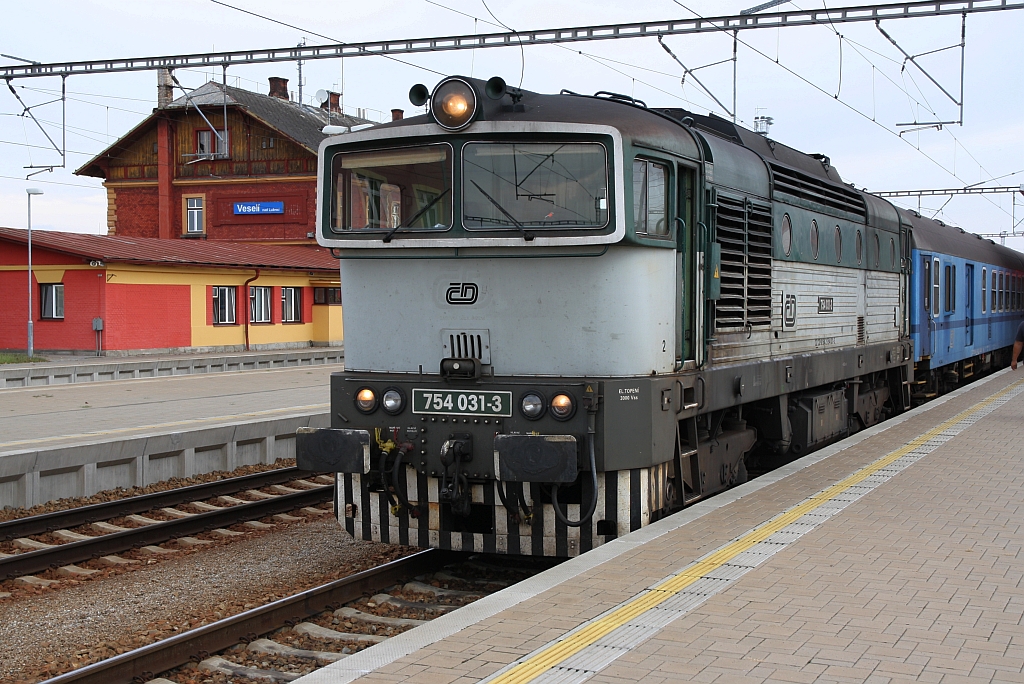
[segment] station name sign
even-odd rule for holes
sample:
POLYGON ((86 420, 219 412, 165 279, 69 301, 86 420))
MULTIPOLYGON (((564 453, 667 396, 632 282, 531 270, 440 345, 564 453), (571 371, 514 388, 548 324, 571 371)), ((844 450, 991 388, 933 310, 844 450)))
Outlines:
POLYGON ((233 202, 233 211, 234 215, 261 215, 284 214, 284 201, 247 201, 245 202, 233 202))

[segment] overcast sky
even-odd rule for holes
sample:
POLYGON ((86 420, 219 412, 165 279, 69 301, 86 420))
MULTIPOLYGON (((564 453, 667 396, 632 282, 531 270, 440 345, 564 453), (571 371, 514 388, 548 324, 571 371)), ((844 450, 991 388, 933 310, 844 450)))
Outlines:
MULTIPOLYGON (((770 137, 809 153, 826 153, 845 180, 870 190, 956 187, 996 178, 990 185, 1024 184, 1024 95, 1022 91, 1024 10, 969 15, 967 22, 964 125, 906 133, 896 123, 958 119, 957 106, 900 54, 871 23, 743 31, 738 54, 738 118, 749 127, 756 113, 775 118, 770 137)), ((422 0, 379 0, 375 2, 232 0, 228 2, 302 28, 292 29, 204 0, 130 2, 126 0, 38 0, 6 4, 0 31, 0 53, 43 62, 148 56, 272 47, 328 42, 313 32, 345 42, 497 31, 497 21, 518 30, 693 17, 690 11, 670 0, 630 3, 604 1, 490 0, 487 9, 481 0, 437 0, 461 14, 422 0)), ((433 86, 442 74, 498 75, 531 91, 623 92, 655 106, 673 106, 728 116, 689 77, 681 84, 682 69, 652 38, 556 45, 401 56, 414 67, 374 56, 305 63, 303 98, 309 103, 318 89, 343 90, 347 113, 364 107, 374 119, 397 107, 413 112, 406 95, 415 82, 433 86)), ((156 104, 156 72, 74 76, 67 81, 67 167, 24 180, 27 165, 61 164, 59 156, 5 87, 0 94, 0 226, 25 227, 26 187, 40 187, 46 194, 33 200, 33 228, 106 233, 106 195, 98 179, 76 177, 72 172, 141 121, 156 104)), ((1024 217, 1024 197, 1018 194, 1015 208, 1009 195, 922 199, 922 212, 978 233, 1007 232, 1024 217)), ((960 17, 883 21, 883 28, 912 55, 959 44, 960 17)), ((690 69, 732 58, 732 38, 717 34, 669 37, 664 40, 690 69)), ((228 69, 229 84, 266 93, 268 76, 284 76, 297 92, 296 64, 279 63, 228 69)), ((920 57, 921 64, 948 91, 959 98, 960 50, 955 48, 920 57)), ((696 75, 727 107, 732 103, 732 62, 697 70, 696 75)), ((29 106, 48 102, 59 92, 60 78, 14 80, 15 90, 29 106)), ((686 7, 704 16, 738 13, 757 0, 682 0, 686 7)), ((31 110, 59 145, 61 114, 59 102, 31 110)), ((178 70, 175 75, 187 87, 197 87, 221 72, 178 70)), ((783 5, 783 9, 818 7, 809 0, 783 5)), ((1010 238, 1007 245, 1024 251, 1024 238, 1010 238)))

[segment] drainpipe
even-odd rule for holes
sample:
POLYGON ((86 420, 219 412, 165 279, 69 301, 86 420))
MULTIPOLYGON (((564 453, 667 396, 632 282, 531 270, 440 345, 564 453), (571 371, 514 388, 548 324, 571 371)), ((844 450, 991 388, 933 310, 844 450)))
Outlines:
MULTIPOLYGON (((245 351, 250 351, 249 336, 249 326, 251 314, 251 307, 247 306, 245 308, 244 324, 245 346, 245 351)), ((245 281, 243 287, 243 291, 246 302, 250 301, 249 285, 260 277, 260 269, 257 268, 253 277, 245 281)))

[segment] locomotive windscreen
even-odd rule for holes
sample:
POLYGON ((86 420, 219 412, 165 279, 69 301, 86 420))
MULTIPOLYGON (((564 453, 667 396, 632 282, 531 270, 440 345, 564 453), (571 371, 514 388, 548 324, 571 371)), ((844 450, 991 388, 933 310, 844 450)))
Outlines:
POLYGON ((452 207, 451 179, 452 157, 451 147, 446 145, 429 146, 340 154, 333 158, 332 227, 337 230, 443 230, 451 227, 452 207))
POLYGON ((608 175, 606 151, 602 145, 590 143, 471 143, 464 146, 463 201, 463 221, 467 229, 488 230, 526 226, 533 228, 600 228, 608 224, 608 175))

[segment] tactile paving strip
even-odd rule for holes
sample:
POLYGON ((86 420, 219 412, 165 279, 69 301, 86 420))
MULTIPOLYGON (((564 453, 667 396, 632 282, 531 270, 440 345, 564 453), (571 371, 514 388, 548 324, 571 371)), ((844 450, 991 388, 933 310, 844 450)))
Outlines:
POLYGON ((624 602, 485 679, 485 683, 506 684, 583 682, 670 623, 729 587, 749 571, 942 445, 1024 391, 1024 384, 1018 382, 944 422, 906 445, 806 499, 794 507, 747 532, 624 602))

